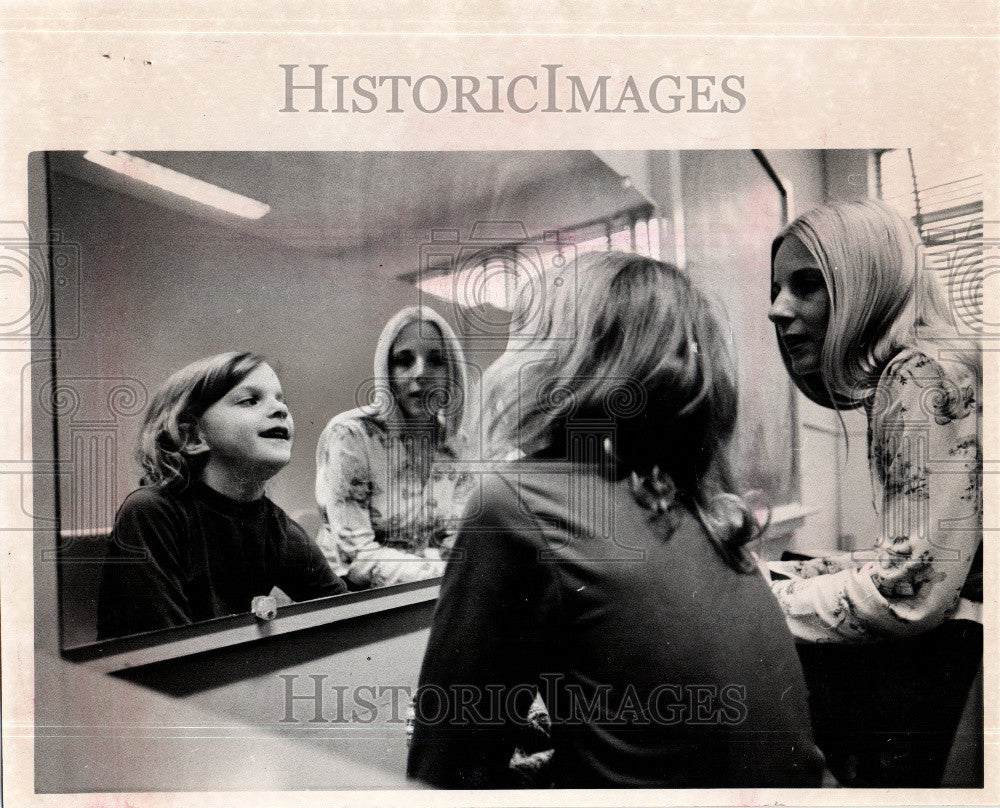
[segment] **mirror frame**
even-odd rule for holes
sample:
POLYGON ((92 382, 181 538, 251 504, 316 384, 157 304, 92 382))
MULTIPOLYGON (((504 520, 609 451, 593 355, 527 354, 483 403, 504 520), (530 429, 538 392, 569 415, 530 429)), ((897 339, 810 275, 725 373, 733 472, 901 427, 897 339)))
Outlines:
POLYGON ((63 658, 76 662, 92 662, 101 671, 110 673, 175 658, 245 643, 436 600, 439 594, 441 577, 378 589, 371 589, 281 606, 276 617, 268 621, 260 620, 250 613, 225 616, 192 624, 110 639, 62 650, 63 658))

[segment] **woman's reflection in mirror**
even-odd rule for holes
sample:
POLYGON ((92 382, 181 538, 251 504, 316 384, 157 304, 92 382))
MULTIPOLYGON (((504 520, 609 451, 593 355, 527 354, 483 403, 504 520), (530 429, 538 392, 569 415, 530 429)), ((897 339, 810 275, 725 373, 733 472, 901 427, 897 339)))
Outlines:
POLYGON ((459 457, 460 432, 468 400, 464 353, 450 325, 428 306, 404 308, 390 320, 378 340, 374 362, 374 403, 335 416, 324 429, 317 447, 316 497, 323 521, 317 541, 334 569, 354 589, 388 586, 443 575, 446 558, 471 487, 468 476, 457 471, 453 462, 459 457))

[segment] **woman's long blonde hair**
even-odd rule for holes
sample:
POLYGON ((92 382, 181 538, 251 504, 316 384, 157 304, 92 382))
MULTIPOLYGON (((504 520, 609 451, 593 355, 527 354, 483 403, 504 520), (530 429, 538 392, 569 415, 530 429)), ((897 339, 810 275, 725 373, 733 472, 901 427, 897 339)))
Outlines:
POLYGON ((789 372, 801 390, 817 403, 833 407, 857 407, 873 390, 883 367, 903 348, 915 348, 936 357, 943 340, 948 340, 948 356, 968 366, 981 379, 981 361, 975 346, 959 337, 938 279, 938 271, 922 264, 923 244, 914 227, 897 212, 881 202, 868 200, 822 206, 804 213, 784 229, 772 243, 772 262, 782 242, 791 235, 799 239, 816 261, 826 283, 830 304, 829 322, 821 354, 819 373, 809 377, 796 376, 782 346, 781 351, 789 372))
POLYGON ((484 373, 483 388, 485 436, 490 455, 501 458, 514 449, 529 455, 562 451, 569 427, 590 424, 612 426, 611 448, 616 476, 631 475, 637 499, 660 513, 682 504, 697 515, 721 555, 738 570, 748 568, 742 545, 756 535, 759 529, 748 506, 736 494, 727 451, 736 422, 737 396, 734 367, 713 306, 682 272, 671 265, 626 252, 583 254, 573 270, 549 277, 539 287, 522 290, 520 311, 515 313, 510 348, 484 373))

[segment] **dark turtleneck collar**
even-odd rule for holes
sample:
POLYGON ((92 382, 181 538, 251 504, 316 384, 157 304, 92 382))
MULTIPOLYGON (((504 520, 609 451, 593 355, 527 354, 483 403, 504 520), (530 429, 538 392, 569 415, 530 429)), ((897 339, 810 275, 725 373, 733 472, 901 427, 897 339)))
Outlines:
POLYGON ((209 486, 201 480, 193 482, 182 492, 200 501, 213 510, 231 518, 245 518, 259 516, 266 507, 267 499, 265 495, 251 501, 240 501, 227 496, 209 486))

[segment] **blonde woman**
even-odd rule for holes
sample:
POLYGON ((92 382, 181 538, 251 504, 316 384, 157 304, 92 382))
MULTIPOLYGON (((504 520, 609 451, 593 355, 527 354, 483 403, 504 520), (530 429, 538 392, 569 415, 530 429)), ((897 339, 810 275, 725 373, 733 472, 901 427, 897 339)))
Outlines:
POLYGON ((982 554, 981 428, 982 392, 980 356, 975 345, 959 337, 932 269, 920 264, 921 242, 914 228, 890 207, 868 200, 818 208, 799 217, 775 239, 772 251, 772 299, 769 316, 775 325, 781 354, 796 385, 812 400, 830 408, 864 408, 868 421, 868 457, 874 491, 870 550, 771 566, 787 577, 772 586, 795 638, 805 644, 868 645, 842 650, 801 649, 811 681, 818 736, 835 774, 846 784, 918 786, 939 783, 954 728, 981 655, 982 554))
POLYGON ((374 403, 336 415, 324 429, 317 447, 316 499, 324 522, 317 540, 334 570, 356 590, 426 579, 444 574, 444 561, 468 492, 468 479, 454 470, 459 432, 467 404, 466 371, 461 345, 445 319, 428 307, 411 307, 398 312, 385 327, 377 344, 374 361, 374 403))

